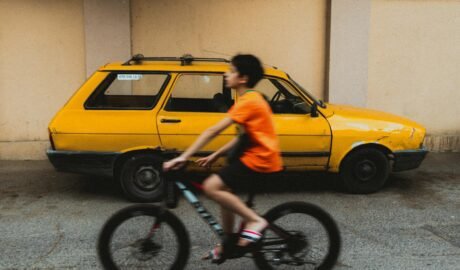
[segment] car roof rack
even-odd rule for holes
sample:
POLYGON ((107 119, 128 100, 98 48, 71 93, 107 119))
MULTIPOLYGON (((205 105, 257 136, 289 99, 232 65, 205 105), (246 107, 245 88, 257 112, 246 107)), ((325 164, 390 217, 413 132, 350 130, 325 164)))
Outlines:
POLYGON ((133 56, 131 56, 133 57, 122 65, 125 65, 138 64, 144 61, 180 61, 182 66, 189 65, 190 65, 195 61, 217 62, 220 62, 229 63, 230 61, 226 59, 222 58, 198 58, 194 57, 190 54, 184 54, 183 56, 179 57, 145 57, 145 56, 141 54, 137 54, 133 56))

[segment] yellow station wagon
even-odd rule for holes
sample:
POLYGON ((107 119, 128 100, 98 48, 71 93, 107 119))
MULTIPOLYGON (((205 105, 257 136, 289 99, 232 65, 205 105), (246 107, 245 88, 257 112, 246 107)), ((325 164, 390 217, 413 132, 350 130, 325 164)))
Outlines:
MULTIPOLYGON (((194 58, 188 54, 182 57, 145 57, 137 54, 127 62, 107 64, 96 71, 55 116, 49 125, 51 148, 47 150, 48 157, 57 170, 64 171, 112 176, 119 181, 127 197, 132 200, 146 202, 160 199, 163 192, 163 182, 159 173, 159 167, 163 159, 185 150, 197 137, 200 133, 224 117, 228 109, 238 100, 233 92, 225 87, 223 75, 229 67, 229 60, 214 58, 194 58)), ((348 106, 328 104, 316 99, 284 72, 274 67, 266 67, 264 78, 256 85, 257 90, 267 97, 273 111, 276 130, 279 138, 286 170, 310 170, 338 172, 348 191, 354 193, 368 193, 377 191, 383 186, 390 172, 418 168, 427 152, 422 146, 426 128, 408 119, 382 112, 348 106)), ((236 136, 236 127, 230 127, 204 148, 197 156, 207 155, 236 136)), ((221 158, 212 169, 222 166, 225 160, 221 158)))

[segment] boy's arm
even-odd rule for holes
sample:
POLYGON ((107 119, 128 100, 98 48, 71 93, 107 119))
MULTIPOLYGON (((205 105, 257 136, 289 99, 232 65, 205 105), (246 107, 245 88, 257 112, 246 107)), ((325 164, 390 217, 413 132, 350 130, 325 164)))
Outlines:
POLYGON ((163 170, 168 171, 172 169, 178 169, 185 165, 189 157, 195 153, 230 125, 233 124, 233 120, 229 117, 226 117, 215 125, 205 130, 186 151, 179 156, 169 161, 163 163, 163 170))
POLYGON ((224 154, 236 144, 238 140, 238 137, 235 137, 229 142, 213 153, 213 155, 216 155, 218 157, 224 154))
POLYGON ((237 137, 236 137, 216 151, 209 155, 205 157, 199 159, 195 161, 199 166, 204 167, 210 168, 212 165, 219 157, 220 156, 225 153, 237 143, 238 139, 237 137))
MULTIPOLYGON (((182 153, 180 157, 184 159, 188 159, 200 149, 213 139, 215 137, 228 127, 233 124, 233 120, 229 117, 227 117, 222 120, 213 126, 204 131, 188 149, 183 153, 182 153)), ((228 143, 223 147, 218 150, 218 151, 225 150, 224 147, 226 147, 231 143, 228 143)), ((228 151, 229 147, 227 150, 228 151)))

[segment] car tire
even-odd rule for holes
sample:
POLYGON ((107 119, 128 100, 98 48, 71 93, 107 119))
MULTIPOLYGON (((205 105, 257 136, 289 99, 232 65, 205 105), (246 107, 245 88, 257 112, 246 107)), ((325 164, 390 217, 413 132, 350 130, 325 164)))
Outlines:
POLYGON ((151 154, 147 154, 143 153, 134 155, 128 158, 123 162, 121 170, 119 174, 119 179, 121 187, 126 197, 133 202, 152 202, 162 200, 164 189, 164 181, 160 175, 160 171, 163 160, 161 157, 151 154))
POLYGON ((388 159, 383 152, 372 148, 363 148, 351 152, 343 161, 340 168, 340 175, 346 190, 351 193, 360 194, 366 194, 375 192, 381 189, 384 185, 388 178, 390 170, 390 165, 388 159))

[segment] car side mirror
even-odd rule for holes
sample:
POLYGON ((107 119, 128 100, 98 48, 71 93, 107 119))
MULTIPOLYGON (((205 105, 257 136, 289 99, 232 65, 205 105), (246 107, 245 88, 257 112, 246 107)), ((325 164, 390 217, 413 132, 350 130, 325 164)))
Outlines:
POLYGON ((318 106, 316 102, 315 101, 312 105, 311 110, 311 117, 318 117, 318 111, 317 106, 318 106))

